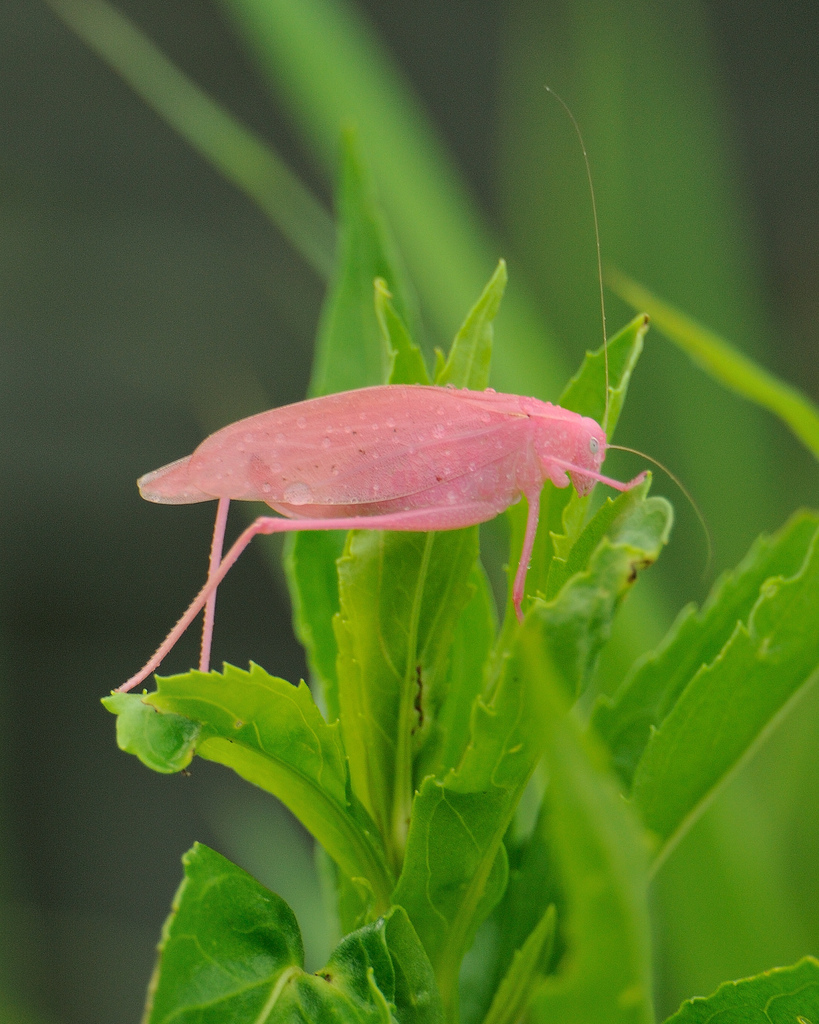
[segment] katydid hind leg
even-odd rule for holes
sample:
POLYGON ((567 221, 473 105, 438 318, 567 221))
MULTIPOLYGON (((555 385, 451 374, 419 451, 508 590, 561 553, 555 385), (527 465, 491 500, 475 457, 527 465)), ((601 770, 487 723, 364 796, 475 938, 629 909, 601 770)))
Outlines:
POLYGON ((214 571, 209 574, 207 581, 160 646, 143 668, 118 688, 116 692, 126 692, 137 686, 156 670, 215 592, 227 573, 255 535, 312 530, 327 530, 378 529, 414 532, 456 529, 475 525, 495 517, 501 509, 490 504, 475 502, 443 508, 410 510, 371 516, 317 519, 293 519, 265 516, 259 518, 242 532, 214 571))

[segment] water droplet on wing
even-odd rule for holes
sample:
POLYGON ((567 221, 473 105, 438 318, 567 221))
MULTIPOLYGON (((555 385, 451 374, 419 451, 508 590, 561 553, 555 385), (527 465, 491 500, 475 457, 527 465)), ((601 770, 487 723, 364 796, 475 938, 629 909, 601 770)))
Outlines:
POLYGON ((283 499, 285 503, 296 505, 301 505, 309 503, 312 499, 312 491, 309 485, 300 481, 289 483, 285 489, 283 495, 283 499))

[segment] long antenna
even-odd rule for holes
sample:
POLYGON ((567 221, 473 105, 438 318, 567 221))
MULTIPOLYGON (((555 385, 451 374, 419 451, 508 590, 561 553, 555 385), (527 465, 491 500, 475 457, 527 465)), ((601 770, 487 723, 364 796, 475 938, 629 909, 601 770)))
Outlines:
POLYGON ((620 445, 607 444, 606 449, 618 450, 640 456, 656 466, 669 477, 680 490, 690 504, 698 519, 706 539, 707 555, 703 578, 707 577, 710 570, 713 554, 713 546, 711 534, 704 516, 690 492, 676 475, 663 464, 657 460, 636 449, 620 445))
POLYGON ((609 402, 609 373, 607 343, 607 330, 602 269, 601 248, 596 200, 588 155, 581 130, 575 117, 568 105, 554 89, 546 84, 545 89, 559 102, 568 116, 576 132, 581 148, 586 170, 591 200, 595 234, 598 278, 603 340, 605 379, 605 406, 603 427, 607 430, 607 425, 609 402))

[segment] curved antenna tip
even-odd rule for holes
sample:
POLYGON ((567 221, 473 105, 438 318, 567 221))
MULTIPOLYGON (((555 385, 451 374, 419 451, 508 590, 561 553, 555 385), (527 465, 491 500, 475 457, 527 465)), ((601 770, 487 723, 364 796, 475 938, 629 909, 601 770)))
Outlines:
POLYGON ((663 464, 654 458, 636 449, 620 445, 606 444, 607 449, 618 450, 642 457, 660 469, 677 486, 691 506, 701 526, 706 542, 706 557, 705 566, 701 577, 704 582, 709 576, 713 560, 713 544, 712 535, 705 518, 703 514, 690 492, 676 475, 663 464))

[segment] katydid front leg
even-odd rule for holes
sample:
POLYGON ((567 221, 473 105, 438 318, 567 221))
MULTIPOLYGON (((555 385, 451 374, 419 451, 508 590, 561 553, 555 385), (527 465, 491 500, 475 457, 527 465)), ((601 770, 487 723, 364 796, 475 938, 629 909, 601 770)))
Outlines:
MULTIPOLYGON (((215 576, 221 564, 224 538, 230 501, 228 498, 221 498, 218 503, 217 511, 209 561, 208 582, 215 576)), ((209 672, 211 647, 215 616, 215 606, 218 587, 214 586, 206 601, 201 645, 199 670, 203 672, 209 672)))

